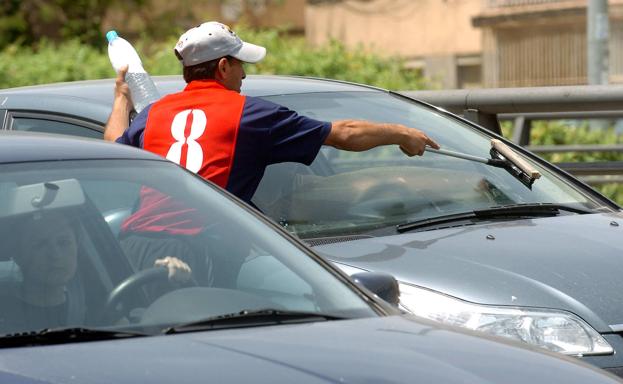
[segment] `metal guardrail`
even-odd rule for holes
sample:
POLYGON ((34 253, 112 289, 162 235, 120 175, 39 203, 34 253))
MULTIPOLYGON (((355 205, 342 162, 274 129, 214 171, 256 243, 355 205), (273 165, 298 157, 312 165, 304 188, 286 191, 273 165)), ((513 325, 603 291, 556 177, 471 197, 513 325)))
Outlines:
MULTIPOLYGON (((588 85, 582 86, 482 89, 427 91, 405 91, 400 93, 405 95, 437 106, 464 117, 501 135, 500 120, 513 120, 514 126, 512 141, 536 153, 569 152, 623 152, 623 145, 581 145, 535 146, 530 145, 530 133, 533 120, 585 119, 607 118, 612 119, 623 118, 623 85, 588 85)), ((584 178, 592 184, 614 182, 622 177, 605 175, 623 175, 623 162, 588 162, 586 163, 561 163, 557 165, 571 173, 584 178)))
POLYGON ((623 108, 623 85, 592 85, 590 86, 573 86, 487 89, 427 91, 405 91, 400 93, 441 107, 457 114, 474 114, 483 117, 512 113, 518 114, 537 113, 569 112, 617 111, 623 108))

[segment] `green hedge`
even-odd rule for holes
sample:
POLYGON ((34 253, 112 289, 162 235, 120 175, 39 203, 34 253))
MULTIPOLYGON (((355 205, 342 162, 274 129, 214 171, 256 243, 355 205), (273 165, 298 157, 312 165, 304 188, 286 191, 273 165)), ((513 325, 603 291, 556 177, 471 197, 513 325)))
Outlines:
MULTIPOLYGON (((598 144, 623 144, 623 136, 617 133, 613 124, 607 124, 600 129, 591 128, 590 123, 586 121, 559 120, 561 121, 534 121, 531 131, 530 140, 531 145, 563 145, 575 144, 579 145, 598 144)), ((623 161, 623 154, 612 152, 589 152, 575 153, 570 152, 566 153, 553 153, 540 155, 546 160, 552 162, 582 162, 605 161, 623 161)), ((623 186, 616 183, 597 185, 595 188, 603 194, 616 201, 619 205, 623 205, 623 186)), ((512 137, 512 125, 509 121, 502 124, 503 135, 508 138, 512 137)))
POLYGON ((109 62, 102 52, 74 41, 57 46, 43 40, 37 48, 9 46, 0 53, 0 88, 56 82, 110 77, 114 75, 109 62))
MULTIPOLYGON (((282 36, 278 30, 255 31, 244 29, 237 31, 244 39, 267 47, 268 55, 264 61, 256 65, 246 66, 247 73, 304 75, 322 77, 358 82, 395 90, 422 89, 425 85, 418 71, 405 68, 401 60, 393 58, 383 58, 359 49, 349 50, 337 42, 332 42, 322 47, 312 48, 300 37, 282 36)), ((43 40, 31 48, 27 47, 9 46, 0 53, 0 88, 65 81, 113 77, 114 73, 107 57, 105 40, 102 35, 102 48, 98 49, 80 43, 76 40, 57 45, 43 40)), ((142 58, 146 69, 153 75, 181 74, 181 68, 172 51, 176 41, 176 36, 163 42, 154 42, 143 40, 133 42, 142 58)))

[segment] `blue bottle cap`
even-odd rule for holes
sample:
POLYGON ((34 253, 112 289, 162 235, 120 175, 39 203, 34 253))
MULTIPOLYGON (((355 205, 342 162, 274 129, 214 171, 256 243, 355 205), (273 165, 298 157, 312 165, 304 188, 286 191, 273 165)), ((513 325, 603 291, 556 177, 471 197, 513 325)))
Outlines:
POLYGON ((112 30, 106 33, 106 37, 108 41, 109 42, 110 42, 118 37, 118 35, 116 31, 114 30, 112 30))

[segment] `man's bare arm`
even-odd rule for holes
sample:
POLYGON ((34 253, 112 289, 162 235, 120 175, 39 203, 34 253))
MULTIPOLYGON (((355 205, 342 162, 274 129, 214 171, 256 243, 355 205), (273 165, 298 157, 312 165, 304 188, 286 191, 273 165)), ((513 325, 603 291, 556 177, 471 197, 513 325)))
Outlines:
POLYGON ((387 123, 375 123, 367 121, 354 120, 333 121, 331 131, 324 144, 343 150, 354 151, 363 151, 384 145, 398 145, 403 152, 409 156, 419 155, 423 154, 427 145, 437 149, 440 148, 438 144, 421 131, 414 128, 409 128, 403 125, 387 123))
POLYGON ((113 142, 122 135, 129 125, 129 115, 133 107, 130 94, 129 86, 125 81, 125 77, 128 68, 126 66, 119 71, 116 78, 115 87, 115 92, 112 110, 104 130, 104 140, 113 142))

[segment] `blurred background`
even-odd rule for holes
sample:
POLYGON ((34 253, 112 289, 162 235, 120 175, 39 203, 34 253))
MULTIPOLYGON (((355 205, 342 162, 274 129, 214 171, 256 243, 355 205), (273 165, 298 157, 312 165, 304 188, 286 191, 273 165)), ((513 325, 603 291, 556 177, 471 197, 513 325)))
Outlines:
MULTIPOLYGON (((254 32, 275 32, 261 34, 260 39, 294 40, 313 52, 327 54, 323 48, 375 56, 381 59, 399 61, 404 70, 422 78, 422 83, 390 84, 408 90, 414 86, 449 89, 458 88, 574 85, 590 83, 587 65, 587 21, 589 0, 208 0, 199 2, 188 0, 3 0, 0 4, 0 49, 31 48, 38 52, 54 44, 68 44, 77 41, 103 53, 106 46, 104 35, 107 30, 114 29, 134 43, 142 44, 144 60, 149 63, 163 43, 172 43, 185 30, 205 20, 219 20, 228 24, 250 39, 254 32)), ((601 29, 607 34, 608 69, 607 82, 623 83, 623 0, 596 0, 606 4, 607 25, 601 29)), ((288 55, 289 43, 271 45, 270 56, 288 55)), ((8 86, 28 82, 20 77, 9 79, 6 72, 1 85, 8 86)), ((177 73, 178 67, 155 66, 151 71, 177 73)), ((293 72, 304 70, 300 68, 279 67, 280 71, 293 72)), ((92 70, 88 76, 111 75, 92 70)), ((67 55, 76 48, 71 46, 68 52, 58 52, 67 55)), ((82 75, 76 67, 76 76, 82 75)), ((270 71, 268 66, 260 70, 270 71)))
MULTIPOLYGON (((268 57, 259 64, 246 66, 247 73, 286 74, 323 77, 358 82, 396 90, 499 88, 623 83, 623 0, 203 0, 0 0, 0 88, 64 81, 114 77, 107 55, 106 31, 114 29, 136 46, 148 72, 153 75, 180 74, 180 66, 172 51, 178 36, 191 27, 208 20, 218 20, 230 25, 243 39, 268 47, 268 57)), ((623 143, 623 118, 615 117, 607 119, 544 119, 531 122, 529 145, 617 145, 623 143)), ((549 152, 541 155, 552 162, 623 161, 621 146, 609 151, 549 152)), ((623 204, 620 175, 594 183, 595 187, 623 204)), ((504 135, 512 138, 513 123, 501 122, 504 135)))

